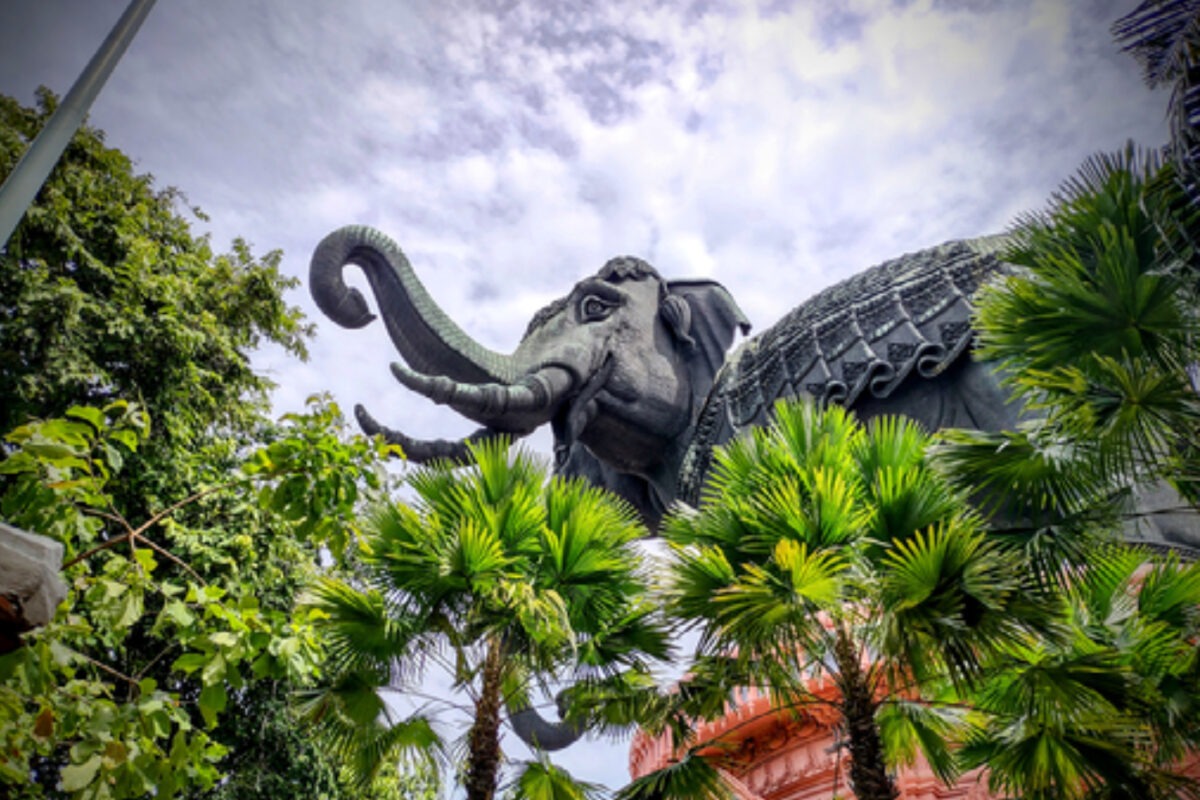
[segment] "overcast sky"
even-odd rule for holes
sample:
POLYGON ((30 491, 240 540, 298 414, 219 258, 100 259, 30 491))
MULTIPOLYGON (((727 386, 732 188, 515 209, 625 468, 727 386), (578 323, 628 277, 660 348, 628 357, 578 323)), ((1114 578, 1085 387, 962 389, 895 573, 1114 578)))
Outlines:
MULTIPOLYGON (((1087 155, 1134 141, 1152 147, 1165 142, 1165 95, 1144 89, 1135 62, 1113 46, 1108 26, 1136 4, 1126 0, 900 0, 792 2, 469 2, 160 0, 92 109, 92 121, 161 185, 177 186, 212 219, 195 225, 223 249, 239 235, 261 252, 281 247, 284 272, 303 278, 314 246, 325 234, 349 222, 374 225, 398 240, 436 300, 470 333, 495 350, 511 351, 533 312, 616 254, 641 255, 668 278, 711 277, 727 286, 760 331, 820 288, 885 259, 953 239, 1001 232, 1022 211, 1038 208, 1087 155)), ((311 393, 330 389, 345 410, 363 401, 381 422, 420 437, 458 438, 476 427, 395 385, 386 366, 396 358, 380 324, 345 332, 320 316, 303 288, 292 297, 320 326, 308 365, 265 352, 257 361, 278 383, 277 411, 297 410, 311 393)), ((0 90, 30 104, 40 83, 63 95, 123 10, 127 0, 1 0, 0 5, 0 90)), ((585 777, 617 786, 624 782, 624 745, 569 750, 567 763, 585 777)))

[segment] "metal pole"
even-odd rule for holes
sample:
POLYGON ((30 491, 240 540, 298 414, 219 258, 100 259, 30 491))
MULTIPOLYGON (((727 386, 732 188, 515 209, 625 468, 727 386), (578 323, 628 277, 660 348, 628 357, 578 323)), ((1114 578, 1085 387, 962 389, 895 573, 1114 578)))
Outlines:
POLYGON ((155 0, 131 0, 130 4, 59 106, 0 188, 0 243, 7 244, 8 240, 82 122, 96 97, 154 4, 155 0))

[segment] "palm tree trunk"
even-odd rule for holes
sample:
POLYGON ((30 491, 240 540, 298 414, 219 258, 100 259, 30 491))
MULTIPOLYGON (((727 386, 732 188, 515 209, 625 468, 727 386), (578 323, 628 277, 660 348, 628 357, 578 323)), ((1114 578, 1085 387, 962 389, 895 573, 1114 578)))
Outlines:
POLYGON ((502 698, 502 670, 503 664, 502 649, 499 638, 488 639, 487 648, 482 667, 482 684, 475 705, 475 718, 468 735, 468 772, 465 786, 468 800, 492 800, 496 789, 499 775, 500 753, 499 733, 502 698))
POLYGON ((842 695, 842 711, 846 726, 851 757, 850 778, 857 800, 897 800, 899 792, 887 770, 880 733, 875 720, 876 705, 873 688, 867 681, 854 643, 845 630, 839 630, 835 646, 835 657, 839 670, 838 682, 842 695))

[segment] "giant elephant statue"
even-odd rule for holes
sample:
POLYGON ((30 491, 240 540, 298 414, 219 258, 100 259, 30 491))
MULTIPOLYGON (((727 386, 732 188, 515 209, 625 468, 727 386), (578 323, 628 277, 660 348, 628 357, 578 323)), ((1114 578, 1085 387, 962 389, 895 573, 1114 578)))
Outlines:
MULTIPOLYGON (((1003 237, 951 242, 879 264, 817 294, 726 356, 737 332, 749 333, 749 323, 728 291, 709 280, 665 280, 647 263, 634 257, 617 257, 537 313, 511 356, 497 353, 472 340, 434 303, 394 241, 374 229, 351 225, 333 232, 318 245, 311 262, 310 287, 319 308, 343 327, 358 328, 374 319, 362 294, 346 285, 341 272, 351 262, 365 271, 389 334, 405 363, 391 366, 401 384, 483 426, 460 441, 418 440, 380 424, 360 406, 355 411, 362 428, 401 446, 411 461, 466 458, 468 441, 500 435, 521 437, 546 424, 553 430, 556 473, 586 477, 619 493, 636 507, 652 530, 674 501, 697 504, 714 449, 745 428, 763 424, 775 399, 804 394, 853 408, 863 419, 883 413, 903 413, 932 430, 953 426, 989 430, 1012 429, 1023 410, 1009 399, 991 367, 970 358, 972 298, 982 284, 1011 269, 997 257, 1003 237)), ((526 710, 510 717, 520 737, 550 750, 569 744, 580 732, 526 710)))
POLYGON ((360 405, 355 412, 363 429, 400 445, 412 461, 465 457, 467 441, 499 435, 520 437, 548 423, 553 431, 557 473, 584 476, 625 496, 653 529, 672 501, 696 502, 714 448, 747 426, 762 424, 775 398, 804 394, 854 407, 863 417, 885 412, 909 414, 933 430, 950 425, 994 429, 1012 425, 1017 415, 988 369, 963 357, 970 340, 970 297, 983 282, 1006 267, 994 256, 997 239, 954 242, 884 263, 816 295, 725 358, 737 331, 749 333, 749 321, 720 284, 705 280, 666 281, 648 263, 633 257, 616 258, 535 315, 512 355, 497 354, 471 339, 434 303, 393 240, 372 228, 349 226, 327 236, 315 250, 310 271, 311 292, 321 310, 341 326, 360 328, 374 318, 360 292, 345 285, 341 269, 350 262, 365 270, 390 337, 406 363, 391 365, 396 378, 407 387, 483 426, 460 442, 418 440, 381 425, 360 405))

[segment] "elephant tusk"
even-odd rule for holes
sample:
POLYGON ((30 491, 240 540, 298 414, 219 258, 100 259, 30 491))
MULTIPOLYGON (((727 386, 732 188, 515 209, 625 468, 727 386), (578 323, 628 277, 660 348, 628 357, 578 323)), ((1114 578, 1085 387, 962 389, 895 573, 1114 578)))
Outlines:
MULTIPOLYGON (((439 404, 449 406, 465 416, 490 425, 512 425, 515 417, 532 414, 549 418, 551 411, 572 387, 573 380, 569 372, 561 367, 547 367, 526 376, 514 384, 483 383, 479 384, 463 383, 436 375, 426 375, 416 372, 400 363, 392 363, 391 368, 394 376, 405 386, 439 404)), ((516 429, 525 432, 530 428, 526 421, 522 419, 516 429)))
POLYGON ((443 460, 464 465, 472 460, 469 444, 491 440, 503 436, 515 439, 527 435, 528 432, 510 433, 501 432, 490 428, 482 428, 459 440, 424 440, 414 439, 401 432, 382 425, 373 418, 362 405, 356 405, 354 410, 357 421, 364 432, 369 436, 381 435, 387 443, 399 446, 403 452, 406 459, 414 463, 422 464, 437 460, 443 460))

